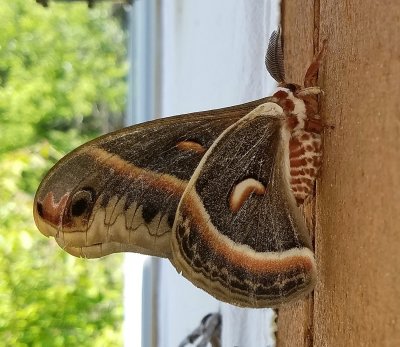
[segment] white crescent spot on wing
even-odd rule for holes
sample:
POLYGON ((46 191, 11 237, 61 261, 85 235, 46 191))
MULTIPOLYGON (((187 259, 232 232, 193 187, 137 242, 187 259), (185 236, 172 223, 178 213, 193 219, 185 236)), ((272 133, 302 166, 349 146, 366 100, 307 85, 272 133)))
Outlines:
POLYGON ((266 189, 262 183, 258 181, 253 178, 247 178, 236 185, 233 189, 230 196, 230 208, 234 213, 238 211, 251 194, 254 193, 258 195, 262 195, 266 193, 266 189))

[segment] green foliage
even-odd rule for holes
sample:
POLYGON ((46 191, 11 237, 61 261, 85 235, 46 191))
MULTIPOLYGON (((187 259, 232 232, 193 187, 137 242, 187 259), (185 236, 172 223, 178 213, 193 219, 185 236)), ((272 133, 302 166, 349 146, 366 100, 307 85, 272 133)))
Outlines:
POLYGON ((0 192, 0 254, 0 338, 4 346, 116 346, 121 344, 121 321, 122 317, 121 294, 121 257, 117 255, 105 259, 89 261, 75 258, 63 252, 54 242, 41 236, 32 223, 32 197, 17 186, 23 182, 31 182, 32 186, 37 186, 38 178, 49 165, 49 157, 57 158, 59 154, 46 143, 32 148, 12 152, 2 157, 0 171, 0 184, 2 188, 0 192))
POLYGON ((63 252, 54 242, 43 237, 34 226, 32 215, 33 195, 46 171, 66 152, 80 144, 102 128, 95 120, 100 115, 103 119, 105 113, 120 117, 124 108, 126 67, 124 62, 125 50, 124 35, 117 22, 110 14, 109 6, 99 6, 89 11, 86 4, 51 4, 50 9, 44 9, 32 0, 0 0, 1 17, 0 28, 0 222, 0 346, 118 346, 122 344, 121 332, 122 316, 121 254, 98 260, 77 259, 63 252))
POLYGON ((18 0, 14 1, 0 0, 1 15, 0 28, 0 132, 2 136, 2 152, 31 144, 44 137, 51 139, 53 129, 65 131, 72 127, 82 130, 86 118, 92 117, 94 108, 100 104, 106 107, 109 113, 122 114, 126 92, 125 77, 126 73, 125 54, 125 38, 117 20, 110 16, 110 7, 98 6, 90 11, 85 3, 69 4, 60 4, 54 3, 47 9, 37 5, 34 0, 18 0))

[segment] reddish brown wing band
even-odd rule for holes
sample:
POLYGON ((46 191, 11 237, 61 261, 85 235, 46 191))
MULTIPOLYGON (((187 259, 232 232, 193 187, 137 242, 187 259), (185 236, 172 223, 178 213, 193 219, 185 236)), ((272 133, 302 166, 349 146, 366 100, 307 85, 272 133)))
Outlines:
POLYGON ((291 135, 285 125, 286 121, 282 108, 274 103, 267 103, 258 107, 223 132, 203 157, 186 188, 179 205, 173 230, 172 245, 173 264, 189 279, 196 285, 223 301, 239 306, 258 307, 274 306, 308 292, 313 288, 316 276, 314 259, 306 228, 297 208, 295 199, 290 189, 289 181, 288 144, 291 135), (237 191, 232 196, 232 191, 240 184, 247 185, 254 191, 248 195, 245 189, 237 191), (240 209, 232 209, 230 201, 235 198, 239 201, 240 209), (266 189, 257 191, 257 182, 266 189))

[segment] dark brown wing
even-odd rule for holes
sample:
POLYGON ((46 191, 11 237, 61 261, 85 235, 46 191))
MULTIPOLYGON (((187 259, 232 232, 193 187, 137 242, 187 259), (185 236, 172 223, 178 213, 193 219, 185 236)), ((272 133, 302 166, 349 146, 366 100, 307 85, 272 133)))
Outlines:
POLYGON ((298 211, 289 183, 289 168, 288 143, 290 135, 286 129, 283 109, 274 103, 267 103, 260 106, 225 130, 203 157, 186 188, 178 208, 172 235, 173 262, 177 269, 186 277, 196 285, 222 301, 241 306, 252 307, 262 307, 275 306, 310 291, 315 281, 315 264, 310 242, 304 222, 298 211))
POLYGON ((121 251, 130 251, 166 257, 170 256, 170 233, 179 201, 188 182, 204 154, 223 131, 268 98, 249 103, 227 108, 156 120, 127 128, 101 137, 80 147, 62 159, 47 175, 41 184, 35 197, 34 212, 35 221, 40 231, 45 235, 55 237, 60 246, 73 255, 85 257, 98 257, 121 251))

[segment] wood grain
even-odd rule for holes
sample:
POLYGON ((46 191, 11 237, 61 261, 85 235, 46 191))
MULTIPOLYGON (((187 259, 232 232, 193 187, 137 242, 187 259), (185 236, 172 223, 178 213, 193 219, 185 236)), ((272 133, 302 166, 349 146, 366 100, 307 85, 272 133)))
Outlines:
MULTIPOLYGON (((282 23, 284 38, 284 48, 286 79, 288 81, 297 83, 302 85, 305 73, 314 55, 314 0, 305 0, 300 3, 300 1, 282 1, 282 23), (301 16, 298 15, 301 9, 301 16)), ((278 319, 277 346, 282 347, 305 346, 312 346, 313 312, 313 297, 312 295, 295 303, 280 307, 278 314, 278 319)), ((313 235, 314 213, 315 202, 313 200, 311 204, 307 204, 304 209, 309 230, 313 235)))
POLYGON ((400 2, 396 0, 387 0, 376 2, 359 0, 334 2, 327 0, 315 1, 283 1, 283 24, 288 77, 300 78, 310 54, 323 38, 328 38, 328 50, 319 76, 320 86, 326 91, 322 101, 321 115, 326 122, 335 126, 335 130, 326 130, 324 134, 324 161, 321 177, 317 183, 315 244, 319 276, 314 298, 281 309, 278 321, 278 346, 400 346, 400 87, 400 2), (288 76, 293 70, 295 76, 288 76))

